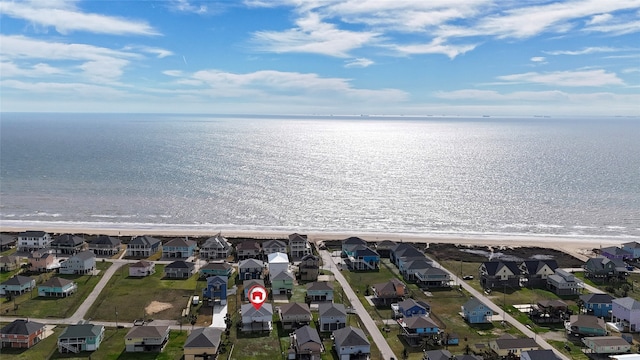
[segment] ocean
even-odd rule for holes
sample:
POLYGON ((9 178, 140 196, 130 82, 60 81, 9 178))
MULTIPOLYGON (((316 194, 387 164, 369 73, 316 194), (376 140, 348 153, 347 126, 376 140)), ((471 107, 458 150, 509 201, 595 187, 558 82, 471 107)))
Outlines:
POLYGON ((53 223, 81 227, 96 225, 125 227, 163 226, 219 230, 223 229, 392 233, 460 236, 489 235, 530 235, 628 239, 640 237, 640 118, 561 119, 540 117, 506 118, 331 116, 231 116, 124 114, 34 114, 2 113, 0 123, 0 225, 31 228, 53 223))

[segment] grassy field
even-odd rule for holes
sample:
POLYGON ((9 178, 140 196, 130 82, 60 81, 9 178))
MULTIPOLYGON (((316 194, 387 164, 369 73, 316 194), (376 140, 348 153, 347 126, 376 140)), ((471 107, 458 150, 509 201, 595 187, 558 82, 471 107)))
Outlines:
POLYGON ((199 294, 206 285, 206 281, 198 281, 198 275, 196 274, 186 280, 162 279, 164 265, 156 265, 156 274, 142 278, 133 278, 128 276, 128 264, 116 272, 89 311, 87 316, 96 320, 115 321, 117 312, 119 321, 128 322, 144 317, 149 318, 171 320, 181 317, 182 309, 186 307, 191 295, 199 294), (170 305, 168 309, 152 314, 147 314, 145 309, 154 301, 170 305))
POLYGON ((44 318, 48 317, 63 318, 69 317, 73 314, 95 287, 102 277, 104 270, 108 269, 112 264, 108 262, 97 262, 96 266, 100 271, 99 275, 95 276, 91 275, 75 275, 43 274, 38 276, 37 283, 42 283, 52 276, 57 276, 74 281, 78 284, 78 289, 76 293, 66 298, 46 298, 37 296, 37 289, 17 297, 8 302, 4 297, 0 306, 0 313, 15 316, 21 316, 37 318, 44 318))

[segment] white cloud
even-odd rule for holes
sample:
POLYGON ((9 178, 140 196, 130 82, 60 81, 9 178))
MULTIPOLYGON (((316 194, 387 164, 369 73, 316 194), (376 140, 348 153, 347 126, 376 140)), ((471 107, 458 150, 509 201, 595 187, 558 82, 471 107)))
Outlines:
POLYGON ((544 51, 544 53, 551 55, 583 55, 597 53, 615 52, 619 51, 623 51, 623 49, 614 48, 608 47, 587 47, 580 50, 573 50, 575 51, 568 50, 544 51))
POLYGON ((182 71, 178 70, 168 70, 161 72, 165 75, 173 77, 178 77, 183 76, 183 75, 182 71))
POLYGON ((608 33, 616 35, 622 35, 640 32, 640 21, 635 21, 623 22, 612 24, 602 25, 590 26, 585 30, 597 32, 608 33))
POLYGON ((98 97, 102 96, 117 97, 125 96, 125 93, 119 90, 110 87, 81 83, 69 83, 47 82, 25 82, 17 80, 2 80, 0 83, 0 87, 7 89, 12 89, 24 91, 31 93, 44 94, 48 96, 53 97, 60 95, 72 95, 78 97, 98 97))
POLYGON ((55 28, 58 33, 65 34, 76 31, 82 31, 94 33, 121 35, 129 34, 138 35, 160 35, 157 31, 145 22, 138 20, 133 20, 97 14, 87 13, 82 12, 74 6, 74 2, 54 1, 55 2, 43 1, 23 2, 3 1, 0 4, 0 12, 3 16, 7 16, 26 20, 35 25, 47 28, 51 27, 55 28))
POLYGON ((530 61, 538 63, 542 63, 546 62, 546 58, 544 57, 538 56, 536 57, 532 57, 530 60, 530 61))
POLYGON ((499 75, 498 79, 511 82, 520 83, 528 83, 541 84, 555 86, 582 87, 592 87, 612 85, 624 85, 624 82, 613 73, 606 72, 605 70, 599 69, 597 70, 571 71, 563 71, 543 73, 533 72, 500 76, 499 75))
POLYGON ((2 61, 0 64, 0 72, 3 78, 24 77, 37 77, 54 75, 63 73, 63 70, 53 67, 48 64, 44 63, 38 63, 34 65, 28 65, 24 67, 19 66, 13 62, 9 61, 2 61))
POLYGON ((211 10, 206 2, 199 2, 199 4, 195 4, 187 0, 173 0, 169 2, 169 6, 171 10, 182 12, 192 13, 201 15, 209 13, 211 10))
POLYGON ((587 25, 592 25, 605 23, 610 21, 614 18, 612 14, 607 13, 605 14, 598 14, 593 16, 587 21, 587 25))
POLYGON ((123 50, 128 51, 138 51, 154 55, 158 58, 164 58, 175 54, 172 51, 160 48, 153 47, 141 45, 130 45, 123 48, 123 50))
POLYGON ((371 60, 366 58, 358 58, 347 61, 345 65, 346 68, 352 68, 357 67, 362 68, 367 67, 375 63, 371 60))
POLYGON ((394 45, 389 47, 391 48, 399 53, 404 55, 423 54, 443 54, 452 59, 458 56, 474 49, 477 45, 473 44, 458 45, 446 44, 443 39, 437 38, 429 43, 425 44, 394 45))

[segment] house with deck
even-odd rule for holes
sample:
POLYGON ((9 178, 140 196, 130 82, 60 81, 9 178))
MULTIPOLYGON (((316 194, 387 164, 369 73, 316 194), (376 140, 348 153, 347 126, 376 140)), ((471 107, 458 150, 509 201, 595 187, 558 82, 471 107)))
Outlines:
POLYGON ((623 298, 617 298, 612 300, 611 322, 620 324, 627 332, 640 332, 640 302, 630 297, 625 297, 623 298))
POLYGON ((347 317, 347 312, 345 307, 343 304, 335 303, 320 303, 318 306, 318 312, 319 328, 321 332, 328 332, 340 329, 346 327, 347 317))
POLYGON ((203 298, 215 300, 218 299, 222 305, 226 305, 227 300, 227 296, 228 278, 224 276, 215 275, 217 276, 211 276, 206 279, 207 284, 205 289, 203 289, 203 298))
POLYGON ((489 262, 484 262, 480 265, 479 270, 480 284, 485 289, 499 288, 508 287, 514 289, 520 288, 521 273, 518 264, 514 261, 487 261, 489 262))
POLYGON ((265 264, 260 260, 251 258, 240 261, 238 267, 239 275, 240 279, 244 280, 253 279, 260 279, 263 277, 263 273, 265 269, 265 264))
POLYGON ((601 318, 591 315, 579 314, 581 315, 571 315, 569 319, 565 324, 565 327, 568 335, 583 336, 607 336, 607 331, 605 321, 601 318))
POLYGON ((36 284, 35 279, 30 277, 19 275, 14 275, 14 276, 6 280, 0 284, 0 296, 11 295, 21 295, 30 291, 35 288, 36 284))
POLYGON ((233 270, 233 266, 227 262, 219 261, 214 261, 216 262, 211 262, 204 266, 199 269, 199 273, 201 278, 205 278, 209 276, 222 276, 231 277, 233 270))
POLYGON ((633 259, 633 253, 626 250, 622 248, 615 246, 600 248, 600 254, 605 257, 612 260, 618 260, 627 261, 633 259))
POLYGON ((316 281, 318 278, 320 267, 320 259, 318 256, 311 254, 306 254, 301 260, 298 268, 301 281, 316 281))
POLYGON ((463 304, 461 309, 463 318, 470 324, 487 323, 491 322, 491 316, 493 316, 493 311, 486 305, 482 302, 476 298, 471 298, 463 304))
POLYGON ((598 256, 593 258, 588 259, 583 266, 586 278, 597 280, 601 280, 613 278, 626 278, 627 274, 626 264, 621 259, 610 259, 603 256, 598 256))
POLYGON ((71 255, 75 254, 79 252, 84 251, 88 249, 88 245, 84 238, 82 237, 71 234, 62 234, 53 239, 50 244, 50 248, 54 250, 56 254, 71 255))
POLYGON ((283 240, 278 240, 272 239, 274 240, 268 240, 262 243, 262 250, 264 258, 267 259, 270 254, 279 253, 284 253, 286 256, 287 250, 287 245, 283 240))
POLYGON ((324 351, 324 346, 316 329, 306 325, 295 330, 291 336, 291 346, 295 353, 295 359, 314 360, 321 360, 321 355, 324 351))
POLYGON ((371 348, 370 343, 362 330, 352 326, 348 326, 333 332, 334 347, 339 359, 342 360, 364 360, 369 359, 371 352, 371 348))
POLYGON ((278 312, 280 320, 282 324, 283 329, 293 329, 298 328, 302 326, 307 325, 312 321, 312 315, 309 306, 305 303, 299 303, 293 302, 279 305, 278 312))
POLYGON ((375 271, 379 269, 380 260, 380 256, 373 250, 369 247, 365 246, 357 246, 352 253, 354 255, 349 255, 345 260, 345 262, 349 268, 349 269, 359 271, 375 271))
POLYGON ((632 259, 635 260, 640 259, 640 242, 634 241, 630 242, 624 243, 622 245, 622 249, 632 254, 632 259))
POLYGON ((401 274, 405 280, 410 281, 416 281, 416 273, 428 269, 433 268, 433 261, 429 259, 425 256, 417 256, 419 257, 401 258, 401 260, 406 258, 406 261, 400 261, 398 265, 402 266, 398 268, 401 274))
POLYGON ((367 247, 368 243, 364 240, 358 237, 350 237, 342 241, 341 248, 343 254, 348 257, 350 256, 354 256, 356 248, 367 247))
POLYGON ((612 300, 614 299, 611 295, 604 293, 591 293, 585 294, 579 296, 580 301, 585 312, 588 314, 600 317, 610 318, 611 314, 612 306, 612 300))
POLYGON ((393 278, 388 281, 383 283, 374 284, 372 287, 374 298, 372 299, 375 303, 384 305, 388 305, 395 302, 401 301, 407 294, 407 290, 406 285, 396 278, 393 278))
POLYGON ((13 248, 16 247, 17 243, 17 236, 15 236, 11 234, 0 234, 0 251, 5 251, 13 248))
POLYGON ((145 325, 141 326, 134 326, 128 331, 125 337, 125 352, 155 352, 160 353, 169 341, 170 331, 169 326, 154 326, 145 325))
POLYGON ((144 258, 149 257, 157 252, 162 250, 162 244, 161 240, 153 237, 147 236, 137 236, 130 241, 127 245, 126 256, 131 257, 144 258))
POLYGON ((273 309, 272 305, 268 303, 264 303, 260 308, 256 309, 251 303, 241 305, 241 312, 242 324, 241 331, 270 331, 272 327, 273 309))
POLYGON ((190 278, 195 272, 195 263, 179 260, 166 265, 164 269, 164 278, 186 279, 190 278))
POLYGON ((45 272, 54 270, 60 267, 60 265, 57 261, 55 255, 49 251, 45 249, 33 251, 28 257, 29 270, 36 272, 45 272))
POLYGON ((511 355, 520 356, 522 352, 526 351, 539 350, 540 348, 536 341, 531 338, 517 338, 509 334, 505 334, 498 338, 490 341, 489 344, 490 348, 500 357, 504 358, 511 355))
POLYGON ((398 243, 395 247, 390 250, 390 258, 393 263, 400 269, 403 267, 400 263, 403 258, 406 262, 409 259, 413 258, 417 259, 425 257, 424 253, 413 245, 409 243, 398 243))
POLYGON ((424 315, 428 316, 430 312, 430 306, 425 302, 421 301, 417 301, 411 298, 398 302, 397 307, 397 317, 408 317, 424 315))
POLYGON ((425 315, 419 315, 415 316, 407 317, 398 320, 403 332, 403 336, 409 345, 414 346, 422 344, 425 338, 430 338, 436 341, 440 340, 440 331, 439 327, 432 319, 425 315))
POLYGON ((574 275, 564 270, 560 269, 556 269, 554 274, 547 277, 547 289, 551 291, 557 295, 562 296, 578 295, 583 287, 583 282, 578 280, 574 275))
POLYGON ((193 329, 190 333, 183 347, 184 351, 184 360, 202 360, 209 359, 211 360, 216 359, 220 346, 223 329, 207 327, 203 328, 193 329))
POLYGON ((272 293, 277 295, 280 294, 285 295, 290 295, 293 290, 294 279, 295 281, 294 275, 289 271, 281 271, 275 274, 270 274, 270 277, 272 293))
POLYGON ((286 253, 275 252, 268 255, 268 270, 270 278, 272 274, 276 274, 280 272, 289 270, 289 261, 288 257, 286 253))
POLYGON ((77 291, 77 284, 70 280, 58 277, 53 277, 38 286, 38 297, 66 297, 71 295, 77 291))
POLYGON ((96 256, 92 251, 86 250, 75 254, 70 257, 65 261, 60 264, 59 274, 70 274, 83 275, 92 273, 96 268, 96 256))
POLYGON ((547 280, 549 276, 553 275, 558 268, 557 261, 553 259, 547 259, 545 260, 527 260, 520 263, 519 267, 523 282, 523 286, 534 288, 544 288, 547 284, 547 280))
POLYGON ((225 237, 224 238, 219 232, 216 236, 208 238, 201 247, 199 251, 199 255, 201 259, 209 260, 222 259, 226 259, 230 254, 231 249, 232 249, 231 245, 225 237))
POLYGON ((307 235, 303 235, 296 233, 289 235, 289 254, 292 259, 300 259, 305 256, 312 253, 310 243, 308 242, 307 235))
POLYGON ((9 255, 7 256, 0 256, 0 272, 8 272, 13 271, 17 269, 21 266, 21 258, 18 256, 9 255))
POLYGON ((197 241, 191 240, 184 238, 174 238, 162 245, 162 258, 180 258, 184 259, 189 258, 194 256, 197 248, 197 241))
POLYGON ((129 277, 145 277, 153 274, 156 272, 154 263, 150 261, 145 260, 141 260, 129 266, 129 277))
POLYGON ((588 354, 598 354, 602 355, 619 354, 629 353, 631 349, 631 344, 621 337, 619 336, 600 336, 598 337, 584 337, 582 340, 583 344, 589 349, 585 351, 588 354))
POLYGON ((101 343, 104 339, 105 327, 102 325, 96 325, 86 322, 82 322, 78 324, 71 325, 64 329, 58 338, 58 352, 62 354, 69 353, 77 353, 85 351, 95 351, 99 348, 101 343))
POLYGON ((236 246, 236 257, 238 261, 249 259, 258 259, 262 258, 261 253, 261 249, 260 245, 257 241, 253 240, 246 240, 239 242, 236 246))
POLYGON ((31 252, 36 250, 49 248, 52 239, 50 234, 43 231, 26 231, 18 234, 17 242, 18 244, 18 251, 25 252, 31 252))
POLYGON ((94 253, 99 256, 111 256, 115 255, 119 253, 121 249, 121 243, 120 239, 105 235, 100 235, 95 239, 88 243, 88 250, 95 252, 94 253))
POLYGON ((319 282, 313 282, 306 285, 306 301, 311 302, 333 302, 334 290, 333 283, 324 281, 319 282))
POLYGON ((21 319, 16 319, 0 329, 1 348, 29 348, 36 344, 45 338, 45 333, 46 325, 38 322, 21 319))
POLYGON ((261 279, 250 279, 248 280, 244 280, 243 283, 243 300, 248 301, 248 294, 249 290, 255 286, 260 286, 266 289, 264 281, 261 279))
POLYGON ((380 255, 381 258, 390 258, 390 254, 392 249, 397 245, 397 243, 390 240, 384 240, 375 244, 375 248, 376 252, 380 255))
POLYGON ((431 267, 429 268, 422 269, 414 273, 415 279, 417 283, 424 287, 433 288, 441 288, 450 287, 452 282, 451 275, 446 271, 440 268, 431 267))

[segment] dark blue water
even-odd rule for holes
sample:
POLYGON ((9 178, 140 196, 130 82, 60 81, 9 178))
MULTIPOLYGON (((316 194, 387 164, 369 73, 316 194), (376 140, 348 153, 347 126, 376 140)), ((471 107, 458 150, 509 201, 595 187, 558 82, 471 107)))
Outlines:
POLYGON ((0 220, 4 225, 33 224, 37 221, 85 223, 167 224, 262 229, 435 233, 442 234, 523 234, 629 238, 640 236, 640 120, 623 118, 599 119, 408 118, 230 117, 154 115, 30 114, 3 114, 0 123, 0 220))

